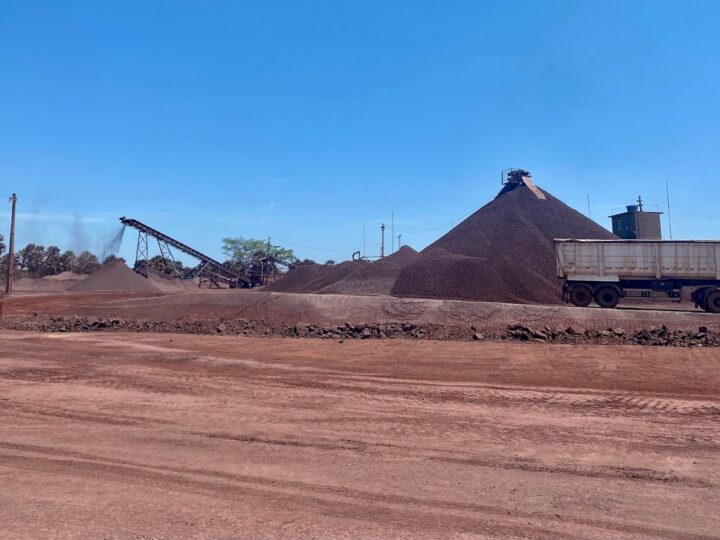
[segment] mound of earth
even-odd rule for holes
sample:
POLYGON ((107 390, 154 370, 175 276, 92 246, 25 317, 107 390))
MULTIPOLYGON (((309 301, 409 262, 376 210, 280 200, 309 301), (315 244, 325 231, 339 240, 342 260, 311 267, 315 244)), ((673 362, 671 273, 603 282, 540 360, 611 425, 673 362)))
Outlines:
POLYGON ((290 271, 280 279, 264 287, 267 290, 279 292, 304 293, 313 293, 318 292, 342 279, 353 272, 361 265, 370 264, 363 261, 346 261, 339 264, 326 265, 314 264, 304 265, 290 271))
POLYGON ((421 256, 418 252, 409 246, 403 246, 397 252, 374 262, 359 265, 356 270, 336 282, 321 290, 322 293, 369 295, 385 295, 389 294, 394 283, 401 270, 409 264, 418 260, 421 256))
POLYGON ((149 268, 149 281, 159 290, 166 292, 181 292, 196 289, 199 283, 197 279, 181 279, 173 275, 162 272, 154 268, 149 268))
POLYGON ((138 274, 131 269, 122 261, 116 261, 101 268, 83 280, 71 287, 69 290, 74 291, 113 291, 146 292, 159 291, 160 289, 150 280, 138 274))
POLYGON ((13 285, 14 290, 18 292, 59 292, 68 290, 79 282, 85 279, 87 275, 75 273, 68 271, 56 275, 39 278, 26 278, 15 281, 13 285))
POLYGON ((540 199, 524 184, 506 186, 494 200, 480 209, 424 250, 418 260, 406 266, 400 271, 390 292, 395 296, 407 297, 446 298, 519 303, 557 303, 561 301, 561 282, 556 276, 554 238, 617 239, 613 234, 543 190, 547 200, 540 199))

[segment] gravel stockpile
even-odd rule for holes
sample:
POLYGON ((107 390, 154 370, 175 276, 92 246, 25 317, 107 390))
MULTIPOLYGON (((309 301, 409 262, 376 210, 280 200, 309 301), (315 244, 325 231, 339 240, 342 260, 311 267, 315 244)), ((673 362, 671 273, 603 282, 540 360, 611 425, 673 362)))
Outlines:
POLYGON ((391 290, 393 296, 406 297, 444 298, 521 303, 561 303, 561 284, 557 277, 553 238, 615 239, 616 236, 546 192, 547 200, 539 200, 524 184, 514 188, 506 186, 494 200, 476 212, 424 250, 419 260, 406 266, 399 274, 391 290))
POLYGON ((302 266, 291 271, 280 279, 266 286, 265 289, 277 292, 306 293, 316 293, 342 279, 366 263, 362 261, 346 261, 340 264, 328 265, 311 264, 302 266))
POLYGON ((375 262, 360 264, 355 271, 320 291, 324 293, 370 295, 388 295, 394 283, 401 270, 421 257, 419 253, 409 246, 403 246, 396 252, 375 262))
POLYGON ((20 292, 58 292, 68 290, 79 282, 85 279, 87 275, 78 274, 68 271, 56 275, 39 278, 25 278, 15 281, 14 286, 15 291, 20 292))
POLYGON ((169 275, 159 271, 154 268, 149 268, 149 281, 156 289, 165 292, 183 292, 197 289, 199 285, 199 279, 181 279, 173 275, 169 275))
POLYGON ((268 285, 265 289, 277 292, 372 295, 388 295, 399 273, 404 267, 420 258, 420 254, 409 246, 404 246, 396 252, 375 262, 361 261, 347 261, 334 265, 311 265, 303 266, 292 271, 276 282, 268 285))
POLYGON ((150 292, 160 290, 151 281, 138 274, 131 269, 122 261, 117 261, 103 267, 69 289, 72 291, 117 291, 140 292, 150 292))

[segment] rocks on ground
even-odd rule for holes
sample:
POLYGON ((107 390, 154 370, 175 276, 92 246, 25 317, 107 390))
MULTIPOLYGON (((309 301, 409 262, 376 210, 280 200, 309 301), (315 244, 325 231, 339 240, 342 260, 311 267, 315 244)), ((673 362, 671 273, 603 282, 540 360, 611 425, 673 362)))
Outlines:
POLYGON ((563 329, 554 329, 547 327, 533 327, 521 324, 508 325, 503 332, 487 332, 473 326, 426 324, 418 324, 407 322, 353 324, 348 322, 342 325, 328 326, 302 322, 294 324, 281 323, 275 324, 265 320, 230 319, 179 320, 171 322, 163 322, 79 316, 61 316, 45 317, 34 314, 27 317, 16 317, 0 319, 0 328, 49 332, 125 331, 136 332, 160 332, 223 335, 242 335, 260 337, 314 338, 343 340, 348 339, 427 339, 440 340, 509 341, 563 344, 632 344, 652 346, 695 347, 720 347, 720 332, 701 325, 696 330, 678 329, 672 330, 665 326, 654 326, 630 333, 623 328, 610 328, 601 331, 570 326, 563 329))

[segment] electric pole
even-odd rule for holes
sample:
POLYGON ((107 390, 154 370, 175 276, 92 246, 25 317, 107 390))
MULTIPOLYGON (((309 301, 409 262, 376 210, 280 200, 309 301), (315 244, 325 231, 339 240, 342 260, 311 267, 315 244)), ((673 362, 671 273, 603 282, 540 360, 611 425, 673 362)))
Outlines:
POLYGON ((666 186, 667 208, 668 218, 669 232, 671 241, 673 237, 672 232, 671 216, 670 203, 669 182, 670 181, 666 181, 666 186))
POLYGON ((384 237, 385 227, 384 223, 382 224, 381 225, 381 247, 380 258, 384 258, 384 237))
POLYGON ((363 220, 363 247, 362 256, 364 260, 366 257, 366 232, 365 223, 363 220))
POLYGON ((6 292, 7 295, 11 295, 13 291, 14 263, 14 250, 15 230, 16 208, 17 197, 14 192, 8 201, 12 204, 11 219, 11 225, 9 243, 9 249, 7 261, 6 292))
POLYGON ((391 245, 392 245, 391 249, 391 253, 395 253, 395 237, 394 230, 395 232, 394 225, 394 211, 391 211, 391 245))
POLYGON ((589 193, 587 195, 588 217, 591 219, 592 219, 591 210, 590 200, 589 193))

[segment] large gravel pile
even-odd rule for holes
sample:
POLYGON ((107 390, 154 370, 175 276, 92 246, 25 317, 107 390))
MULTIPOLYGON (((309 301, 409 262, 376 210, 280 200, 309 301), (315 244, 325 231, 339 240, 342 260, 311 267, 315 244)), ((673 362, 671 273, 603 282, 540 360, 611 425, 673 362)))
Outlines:
POLYGON ((138 274, 131 269, 122 261, 116 261, 103 267, 69 289, 75 291, 117 291, 140 292, 150 292, 160 290, 151 281, 138 274))
POLYGON ((476 212, 424 250, 420 259, 404 268, 399 274, 391 290, 392 295, 403 297, 450 298, 473 300, 524 303, 557 303, 561 301, 561 282, 556 276, 556 262, 553 238, 615 239, 613 234, 546 192, 546 200, 538 199, 524 184, 517 187, 506 186, 494 200, 476 212))

